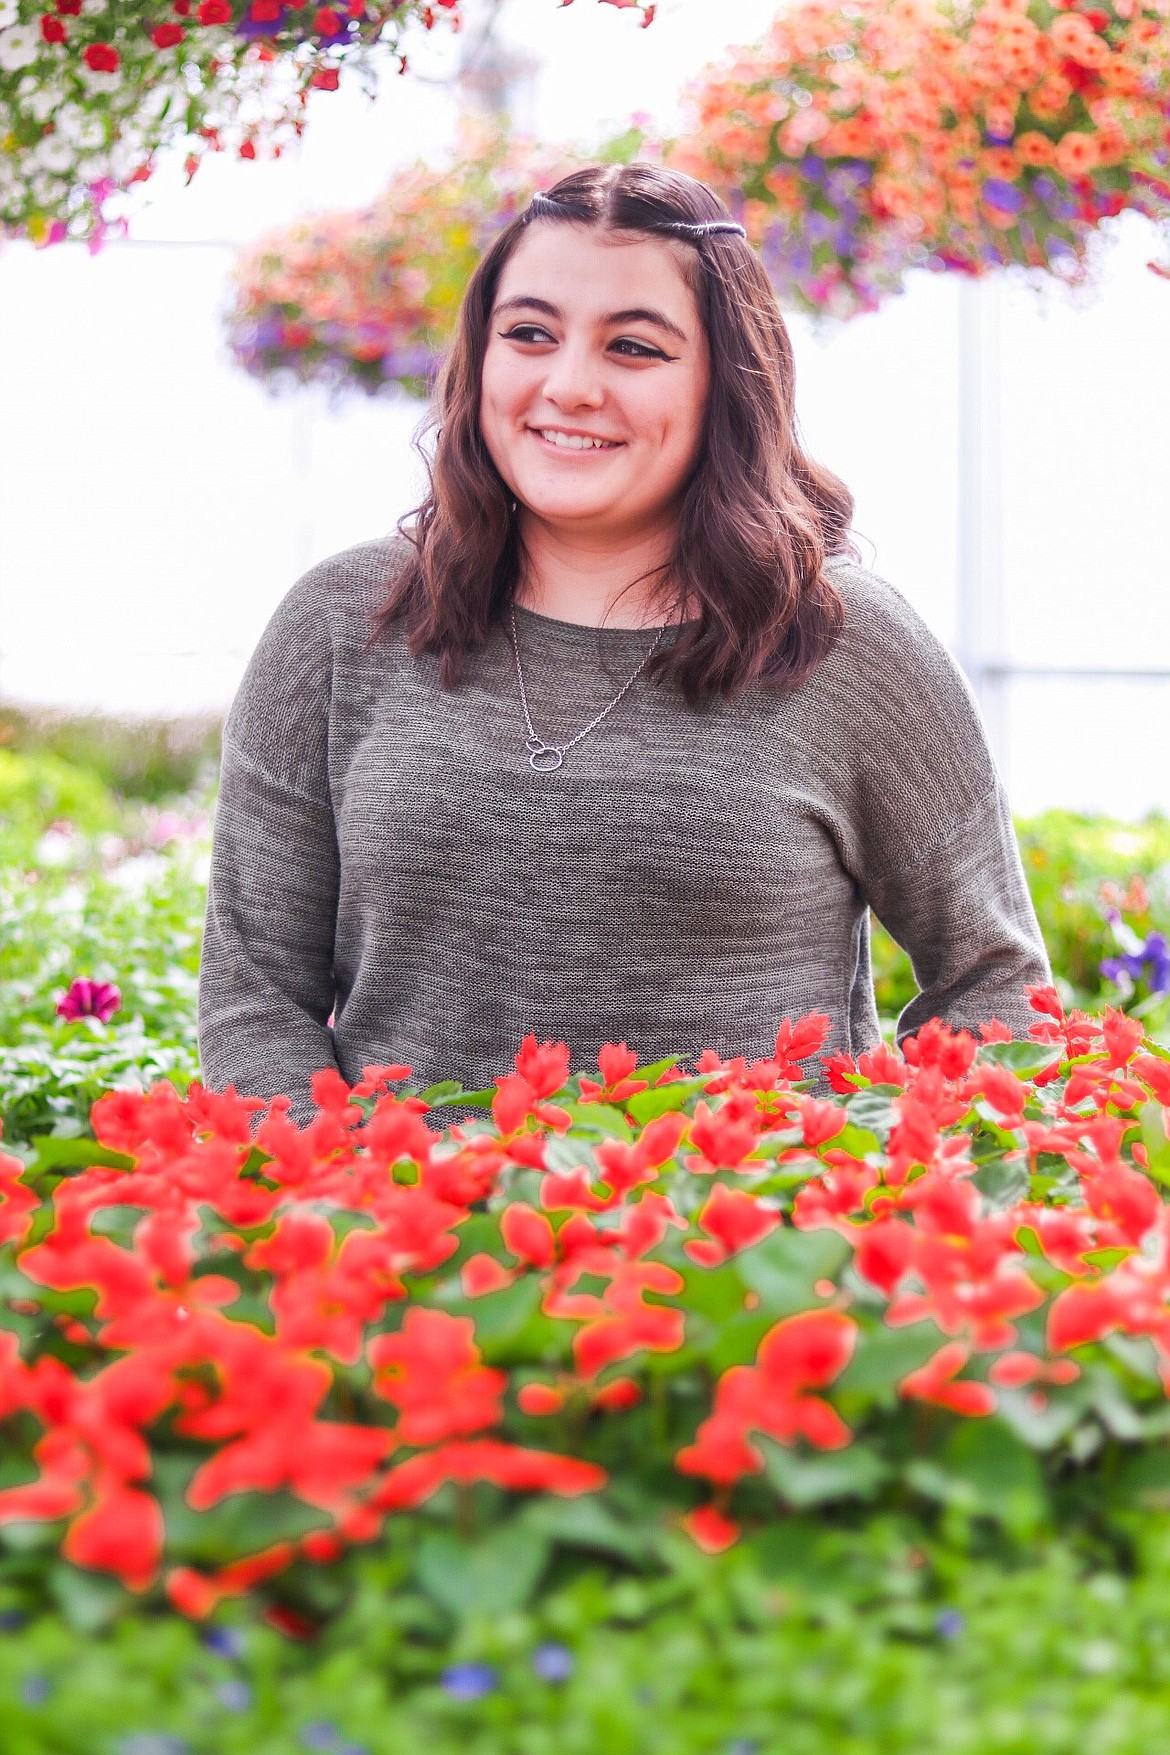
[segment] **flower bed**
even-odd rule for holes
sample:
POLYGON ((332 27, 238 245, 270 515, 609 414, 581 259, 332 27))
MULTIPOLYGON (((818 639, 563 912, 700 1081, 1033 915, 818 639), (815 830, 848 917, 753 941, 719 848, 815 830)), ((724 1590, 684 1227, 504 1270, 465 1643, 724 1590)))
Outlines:
MULTIPOLYGON (((0 1161, 1 1616, 41 1667, 22 1679, 25 1750, 81 1746, 38 1739, 41 1722, 80 1735, 75 1702, 107 1686, 105 1717, 130 1736, 185 1737, 192 1748, 294 1747, 223 1740, 235 1709, 274 1736, 322 1698, 376 1749, 409 1729, 494 1752, 531 1716, 575 1749, 611 1722, 630 1747, 717 1749, 719 1736, 820 1751, 857 1721, 898 1749, 923 1734, 922 1705, 903 1695, 917 1675, 935 1704, 946 1694, 945 1666, 923 1653, 978 1622, 977 1651, 994 1649, 998 1597, 989 1572, 1036 1545, 1050 1621, 1030 1649, 1057 1639, 1056 1600, 1085 1565, 1104 1579, 1081 1607, 1090 1681, 1125 1667, 1094 1603, 1145 1616, 1164 1585, 1165 1526, 1132 1515, 1165 1493, 1170 1425, 1170 1054, 1119 1012, 1066 1013, 1054 989, 1034 989, 1030 1042, 927 1025, 897 1053, 828 1058, 836 1099, 815 1101, 800 1090, 829 1020, 785 1021, 771 1058, 638 1067, 620 1043, 601 1051, 596 1076, 570 1073, 565 1045, 527 1038, 492 1092, 411 1088, 406 1066, 371 1066, 357 1087, 317 1074, 318 1117, 303 1133, 259 1101, 167 1085, 103 1096, 91 1115, 97 1142, 54 1140, 0 1161), (873 1607, 862 1688, 817 1708, 814 1677, 751 1684, 753 1660, 806 1653, 845 1682, 839 1633, 873 1607), (245 1623, 251 1675, 195 1712, 192 1694, 217 1676, 183 1621, 211 1628, 204 1652, 245 1623), (55 1614, 111 1629, 96 1677, 70 1682, 55 1614), (590 1677, 658 1691, 659 1730, 631 1699, 585 1706, 590 1677), (321 1694, 299 1662, 277 1666, 264 1627, 296 1642, 321 1640, 321 1694), (364 1678, 344 1630, 362 1640, 363 1611, 383 1633, 378 1679, 364 1678), (112 1684, 147 1652, 172 1682, 115 1697, 112 1684), (485 1118, 440 1132, 444 1104, 472 1101, 485 1118), (810 1714, 803 1746, 784 1715, 810 1714)), ((1118 1749, 1170 1722, 1166 1667, 1148 1653, 1135 1667, 1118 1749)), ((336 1725, 302 1747, 345 1748, 336 1725)))
POLYGON ((1170 218, 1170 8, 1166 0, 1104 0, 1089 7, 1067 0, 978 0, 960 9, 926 0, 808 0, 780 12, 762 44, 730 51, 686 88, 684 133, 664 148, 665 161, 709 183, 729 202, 761 253, 782 299, 809 312, 844 318, 877 308, 915 266, 976 275, 1006 264, 1083 281, 1089 271, 1091 242, 1102 220, 1130 207, 1162 221, 1170 218))

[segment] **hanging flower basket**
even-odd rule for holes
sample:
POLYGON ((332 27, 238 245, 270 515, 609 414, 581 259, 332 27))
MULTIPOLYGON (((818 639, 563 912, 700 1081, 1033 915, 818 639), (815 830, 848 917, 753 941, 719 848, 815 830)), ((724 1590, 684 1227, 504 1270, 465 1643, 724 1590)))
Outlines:
MULTIPOLYGON (((242 158, 276 157, 303 132, 309 92, 337 90, 342 66, 357 68, 368 96, 374 96, 378 61, 396 54, 402 74, 409 65, 401 46, 410 26, 460 28, 459 0, 336 0, 332 5, 292 5, 280 0, 80 0, 0 0, 0 235, 27 237, 39 246, 84 238, 95 253, 109 230, 126 231, 126 216, 112 217, 111 203, 152 174, 156 152, 185 145, 188 183, 208 151, 229 151, 242 158)), ((655 9, 639 0, 600 0, 606 4, 636 6, 648 24, 655 9)))
POLYGON ((845 318, 877 308, 915 266, 977 275, 1008 264, 1082 281, 1089 275, 1091 242, 1101 221, 1129 208, 1170 221, 1170 0, 1108 0, 1081 10, 1074 0, 986 0, 951 7, 928 0, 808 0, 779 14, 762 44, 731 50, 723 62, 708 68, 685 90, 686 126, 680 138, 663 144, 663 160, 715 187, 746 226, 784 302, 807 312, 845 318))
POLYGON ((315 214, 264 236, 240 254, 232 271, 233 298, 224 322, 233 360, 276 393, 312 382, 327 385, 334 395, 353 388, 375 395, 393 386, 419 398, 428 395, 448 343, 466 283, 490 240, 539 189, 546 189, 585 160, 567 149, 548 147, 475 117, 461 120, 453 162, 436 166, 419 162, 396 172, 392 183, 374 205, 356 212, 315 214))

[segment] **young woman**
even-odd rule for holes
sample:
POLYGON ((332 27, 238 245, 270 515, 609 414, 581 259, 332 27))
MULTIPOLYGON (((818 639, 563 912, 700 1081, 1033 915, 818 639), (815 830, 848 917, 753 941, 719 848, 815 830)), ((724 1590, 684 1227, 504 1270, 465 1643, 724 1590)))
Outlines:
POLYGON ((880 1043, 869 956, 869 907, 910 954, 920 991, 896 1022, 899 1042, 933 1016, 974 1031, 993 1016, 1023 1038, 1033 1017, 1026 988, 1052 980, 1001 781, 963 673, 899 592, 862 567, 848 536, 853 497, 798 442, 791 343, 763 266, 708 187, 678 172, 635 163, 574 171, 504 227, 470 279, 428 424, 438 426, 428 497, 386 538, 359 544, 310 568, 279 604, 248 666, 226 722, 199 995, 199 1052, 206 1086, 291 1098, 294 1121, 310 1118, 312 1072, 334 1066, 353 1084, 366 1064, 407 1063, 425 1083, 451 1077, 478 1091, 508 1072, 525 1034, 569 1044, 572 1070, 593 1071, 602 1044, 626 1042, 644 1064, 671 1056, 769 1057, 783 1019, 826 1013, 832 1027, 807 1068, 815 1095, 830 1090, 820 1059, 880 1043))

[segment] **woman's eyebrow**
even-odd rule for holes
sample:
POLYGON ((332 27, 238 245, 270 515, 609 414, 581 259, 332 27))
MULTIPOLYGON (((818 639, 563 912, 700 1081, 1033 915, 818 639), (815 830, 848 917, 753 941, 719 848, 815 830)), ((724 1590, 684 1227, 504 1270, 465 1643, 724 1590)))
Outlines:
MULTIPOLYGON (((640 320, 649 322, 661 328, 685 344, 689 339, 686 333, 661 312, 652 308, 634 307, 610 313, 602 320, 605 324, 615 324, 640 320)), ((534 296, 518 295, 500 303, 496 308, 496 315, 520 307, 533 308, 559 321, 563 318, 563 311, 551 302, 534 296)))

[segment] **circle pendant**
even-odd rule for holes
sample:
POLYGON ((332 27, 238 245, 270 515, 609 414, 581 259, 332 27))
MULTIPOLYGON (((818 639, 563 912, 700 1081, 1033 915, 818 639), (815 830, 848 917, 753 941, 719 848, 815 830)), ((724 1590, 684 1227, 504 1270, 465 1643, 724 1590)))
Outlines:
POLYGON ((532 748, 531 740, 527 740, 531 751, 529 759, 531 768, 537 771, 553 771, 562 765, 563 753, 560 749, 544 744, 540 744, 532 748))

